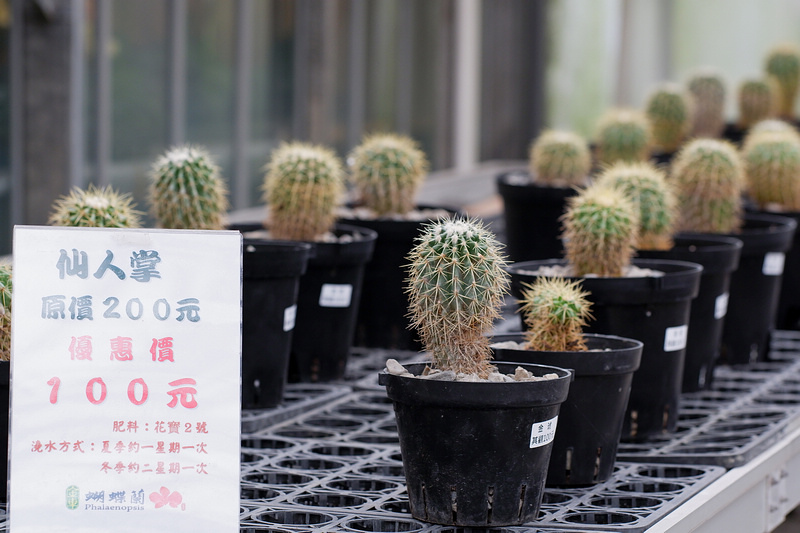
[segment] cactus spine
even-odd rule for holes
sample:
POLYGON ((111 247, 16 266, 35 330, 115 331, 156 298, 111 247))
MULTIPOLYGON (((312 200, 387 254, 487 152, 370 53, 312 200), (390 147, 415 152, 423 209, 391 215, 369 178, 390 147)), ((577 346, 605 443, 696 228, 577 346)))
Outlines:
POLYGON ((591 304, 587 299, 588 293, 582 290, 580 280, 569 281, 563 278, 550 278, 541 276, 532 284, 526 284, 522 292, 521 307, 526 327, 525 335, 526 341, 525 349, 540 351, 587 351, 583 335, 583 328, 591 317, 591 304))
POLYGON ((408 257, 409 261, 407 285, 412 323, 419 331, 425 349, 432 354, 434 368, 485 377, 491 370, 489 341, 484 335, 499 315, 499 308, 508 289, 508 276, 504 269, 505 261, 500 252, 501 244, 478 221, 458 218, 435 221, 424 226, 408 257))
POLYGON ((340 160, 333 151, 323 146, 300 142, 282 143, 272 154, 264 179, 264 197, 269 209, 267 224, 273 238, 285 240, 313 241, 319 239, 332 229, 336 219, 335 208, 344 190, 343 175, 343 168, 340 160))
POLYGON ((671 153, 677 150, 684 141, 690 130, 692 122, 691 102, 680 85, 673 83, 665 83, 655 90, 648 99, 645 112, 651 126, 655 147, 665 153, 671 153))
POLYGON ((0 266, 0 360, 5 361, 10 361, 11 335, 12 291, 13 293, 12 280, 12 268, 10 264, 2 263, 0 266))
POLYGON ((785 43, 776 46, 768 52, 765 62, 766 73, 776 79, 778 88, 777 100, 779 116, 791 120, 794 116, 795 101, 800 83, 800 51, 793 44, 785 43))
POLYGON ((649 157, 652 146, 652 137, 649 124, 645 115, 640 111, 629 109, 610 109, 602 116, 598 122, 595 135, 597 160, 601 164, 609 164, 619 161, 632 162, 645 160, 649 157))
POLYGON ((135 210, 130 195, 117 193, 110 187, 98 188, 90 184, 85 190, 76 187, 69 194, 62 196, 54 202, 48 223, 55 226, 90 227, 125 228, 136 228, 141 227, 140 212, 135 210))
POLYGON ((622 192, 632 201, 639 214, 639 227, 638 248, 646 250, 669 250, 674 244, 672 239, 677 211, 675 194, 672 188, 667 182, 665 173, 650 163, 624 163, 620 162, 605 169, 598 178, 598 184, 612 187, 622 192))
POLYGON ((585 189, 579 194, 568 199, 569 204, 565 213, 562 217, 563 228, 562 237, 565 246, 566 258, 574 270, 574 275, 579 277, 592 274, 602 277, 620 277, 629 265, 636 248, 639 222, 637 212, 631 201, 621 192, 610 187, 594 185, 585 189))
POLYGON ((531 145, 529 151, 529 164, 531 176, 540 184, 553 187, 563 187, 580 186, 586 184, 591 166, 591 156, 587 141, 576 133, 565 131, 549 130, 540 134, 531 145))
POLYGON ((693 102, 693 117, 691 135, 695 137, 707 137, 716 138, 720 136, 725 126, 725 103, 726 91, 724 82, 719 74, 712 72, 703 72, 693 75, 688 82, 688 90, 693 102))
POLYGON ((349 157, 353 180, 359 196, 364 205, 380 215, 409 213, 414 207, 415 196, 428 171, 428 162, 425 154, 419 148, 416 142, 409 137, 392 134, 376 134, 367 137, 351 153, 349 157))
POLYGON ((745 181, 743 163, 737 149, 730 142, 711 139, 696 139, 685 146, 678 154, 671 167, 671 180, 676 190, 679 208, 678 231, 716 233, 730 233, 738 231, 741 224, 741 198, 745 181))
POLYGON ((738 95, 738 108, 739 116, 737 124, 740 129, 748 129, 760 121, 774 117, 776 113, 777 102, 776 100, 777 88, 772 79, 750 79, 742 82, 739 88, 738 95))
POLYGON ((150 188, 149 192, 152 212, 160 227, 172 229, 205 229, 209 230, 222 229, 225 223, 225 214, 229 206, 227 188, 219 174, 219 169, 206 151, 199 147, 186 145, 172 148, 156 160, 150 172, 150 188))
POLYGON ((751 139, 743 148, 742 155, 745 165, 749 196, 763 208, 800 211, 800 137, 793 133, 763 133, 751 139))

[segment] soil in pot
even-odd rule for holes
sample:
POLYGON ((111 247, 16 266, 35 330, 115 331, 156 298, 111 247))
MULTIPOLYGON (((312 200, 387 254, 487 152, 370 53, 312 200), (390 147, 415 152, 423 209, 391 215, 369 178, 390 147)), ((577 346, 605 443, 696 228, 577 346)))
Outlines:
MULTIPOLYGON (((571 368, 575 376, 567 398, 561 407, 558 428, 553 445, 546 482, 546 486, 571 486, 592 485, 609 479, 612 475, 634 374, 640 363, 643 345, 640 341, 607 335, 585 334, 588 351, 570 352, 552 352, 532 351, 506 346, 493 346, 495 358, 500 360, 571 368)), ((524 341, 522 332, 493 336, 492 343, 517 342, 524 341)))
POLYGON ((275 407, 282 402, 284 389, 288 376, 289 356, 297 309, 297 301, 300 277, 304 274, 312 247, 309 243, 259 240, 245 238, 243 244, 242 348, 242 407, 246 409, 275 407))
POLYGON ((497 188, 504 204, 503 214, 506 234, 507 252, 510 259, 514 261, 522 261, 555 258, 563 256, 560 218, 565 210, 567 199, 578 194, 575 189, 567 187, 562 188, 537 185, 527 172, 516 171, 500 174, 496 179, 497 188))
POLYGON ((378 233, 367 228, 341 224, 336 224, 335 233, 340 239, 335 242, 312 242, 314 249, 305 274, 301 277, 298 298, 296 322, 292 341, 289 371, 289 382, 321 382, 341 379, 344 375, 347 361, 353 341, 365 267, 371 259, 378 233))
MULTIPOLYGON (((640 440, 674 432, 677 424, 691 302, 698 294, 702 266, 690 262, 644 259, 634 259, 634 266, 664 273, 660 276, 605 278, 590 277, 573 279, 582 280, 582 288, 588 292, 594 319, 584 331, 618 336, 640 340, 644 345, 640 367, 635 373, 622 433, 622 440, 640 440)), ((565 260, 547 260, 516 263, 509 266, 512 293, 517 299, 522 297, 523 283, 533 283, 538 268, 565 264, 565 260)))
MULTIPOLYGON (((572 373, 561 368, 496 362, 497 369, 506 374, 512 374, 518 365, 538 375, 557 373, 558 379, 512 383, 488 383, 435 381, 382 373, 378 376, 394 406, 411 511, 415 519, 444 525, 488 528, 523 524, 535 520, 539 513, 547 470, 561 404, 567 397, 572 373)), ((405 365, 415 375, 421 373, 425 363, 405 365)))
POLYGON ((709 388, 713 380, 713 371, 715 363, 719 356, 720 346, 729 295, 730 279, 732 274, 738 267, 742 246, 741 240, 726 236, 680 234, 675 237, 673 249, 663 251, 640 250, 637 255, 642 258, 687 261, 701 264, 703 268, 698 296, 692 300, 682 385, 682 392, 693 392, 709 388))

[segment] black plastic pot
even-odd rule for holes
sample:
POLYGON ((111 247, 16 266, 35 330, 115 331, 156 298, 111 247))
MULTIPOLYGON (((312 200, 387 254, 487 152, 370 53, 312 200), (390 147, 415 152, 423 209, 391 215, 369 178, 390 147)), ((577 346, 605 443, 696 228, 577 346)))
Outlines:
MULTIPOLYGON (((800 330, 800 231, 795 231, 791 246, 786 254, 778 306, 776 314, 775 325, 776 329, 793 330, 800 330)), ((783 212, 779 216, 790 218, 800 225, 800 212, 783 212)), ((767 215, 778 215, 778 213, 758 212, 754 214, 767 215)))
POLYGON ((505 225, 507 252, 510 259, 514 261, 522 261, 555 258, 563 255, 560 218, 565 211, 567 199, 578 194, 574 188, 545 187, 524 181, 529 174, 517 171, 498 175, 496 179, 497 189, 504 202, 503 216, 505 225))
MULTIPOLYGON (((567 397, 572 375, 570 371, 553 367, 496 362, 501 373, 513 373, 516 366, 523 366, 536 375, 555 373, 560 377, 551 380, 513 383, 482 383, 436 381, 379 373, 379 382, 386 386, 387 395, 393 401, 411 513, 414 518, 438 524, 483 528, 518 525, 535 520, 539 512, 560 406, 567 397)), ((405 366, 413 374, 418 375, 426 365, 419 363, 405 366)))
POLYGON ((676 260, 697 263, 703 266, 698 296, 692 301, 682 385, 682 392, 692 392, 708 389, 713 381, 713 371, 715 363, 719 356, 720 345, 727 308, 731 275, 737 269, 743 244, 740 240, 725 236, 680 234, 675 237, 675 244, 672 249, 664 251, 640 250, 638 254, 639 258, 676 260))
POLYGON ((290 349, 295 322, 300 276, 305 272, 312 246, 306 243, 296 242, 259 240, 245 238, 243 242, 242 348, 242 408, 264 408, 273 407, 282 402, 284 387, 287 380, 290 349))
MULTIPOLYGON (((423 348, 415 331, 410 328, 410 321, 408 317, 408 300, 404 288, 406 273, 407 256, 414 244, 414 239, 418 236, 423 225, 427 224, 431 220, 357 219, 343 219, 339 221, 344 224, 356 225, 374 230, 378 235, 369 268, 365 270, 353 344, 357 346, 385 348, 418 351, 423 348)), ((431 206, 419 206, 419 209, 441 209, 453 214, 454 210, 448 208, 431 206)))
MULTIPOLYGON (((644 345, 640 368, 635 374, 622 433, 622 440, 638 440, 673 432, 677 424, 691 302, 698 294, 702 266, 694 263, 662 260, 636 259, 634 265, 663 272, 662 277, 576 278, 589 293, 594 319, 586 328, 587 332, 615 335, 640 340, 644 345)), ((538 275, 531 273, 542 266, 564 265, 564 259, 516 263, 509 266, 513 295, 520 299, 522 292, 522 283, 533 283, 538 275)))
POLYGON ((774 328, 784 270, 786 253, 791 247, 797 223, 793 219, 781 216, 752 214, 744 215, 744 224, 741 232, 727 235, 742 240, 743 246, 739 266, 731 276, 729 304, 724 326, 720 350, 720 362, 729 365, 746 364, 767 359, 770 335, 774 328))
MULTIPOLYGON (((569 395, 561 407, 558 428, 553 445, 546 482, 546 486, 571 486, 590 485, 607 480, 612 476, 634 373, 640 365, 643 344, 637 340, 605 335, 585 334, 588 351, 574 352, 545 352, 492 347, 496 360, 538 364, 568 368, 574 372, 574 380, 570 386, 569 395)), ((518 341, 524 340, 522 332, 494 336, 491 342, 518 341)))
POLYGON ((352 345, 365 266, 371 259, 377 236, 376 231, 356 226, 337 224, 334 232, 337 236, 350 235, 352 239, 333 242, 313 242, 313 255, 309 260, 307 270, 300 281, 296 322, 292 341, 289 372, 289 382, 320 382, 341 379, 344 375, 347 360, 352 345))

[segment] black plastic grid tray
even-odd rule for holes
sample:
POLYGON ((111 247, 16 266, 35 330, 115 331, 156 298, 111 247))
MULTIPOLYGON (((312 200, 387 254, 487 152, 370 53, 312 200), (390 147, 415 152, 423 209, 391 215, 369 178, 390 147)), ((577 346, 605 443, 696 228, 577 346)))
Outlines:
MULTIPOLYGON (((327 405, 244 437, 242 441, 242 523, 243 531, 327 531, 388 531, 453 532, 462 530, 418 522, 410 516, 392 405, 382 391, 363 390, 354 392, 327 405)), ((619 463, 611 480, 589 488, 547 489, 543 501, 540 519, 524 527, 495 528, 496 532, 605 531, 641 532, 645 530, 724 473, 724 468, 709 465, 699 466, 619 463)))
POLYGON ((620 443, 617 457, 619 461, 695 464, 711 464, 731 468, 743 465, 775 443, 800 424, 800 331, 776 331, 773 335, 769 361, 731 367, 721 366, 716 369, 711 390, 681 395, 679 417, 676 432, 639 443, 620 443))
POLYGON ((289 383, 285 387, 282 403, 274 408, 268 409, 243 409, 241 415, 241 429, 243 434, 254 432, 314 408, 349 393, 351 388, 342 384, 320 383, 289 383))

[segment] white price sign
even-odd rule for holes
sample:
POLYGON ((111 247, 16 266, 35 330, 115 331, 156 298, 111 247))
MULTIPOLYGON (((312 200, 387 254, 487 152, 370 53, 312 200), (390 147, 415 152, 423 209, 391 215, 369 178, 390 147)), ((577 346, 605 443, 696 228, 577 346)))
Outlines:
POLYGON ((77 531, 157 532, 172 531, 239 531, 241 240, 239 232, 64 228, 17 226, 14 231, 14 301, 11 372, 10 527, 15 533, 77 531))

